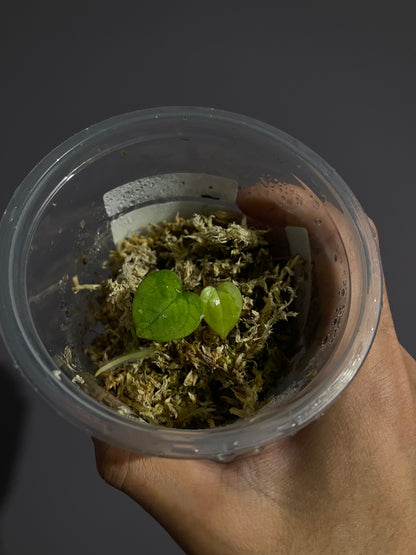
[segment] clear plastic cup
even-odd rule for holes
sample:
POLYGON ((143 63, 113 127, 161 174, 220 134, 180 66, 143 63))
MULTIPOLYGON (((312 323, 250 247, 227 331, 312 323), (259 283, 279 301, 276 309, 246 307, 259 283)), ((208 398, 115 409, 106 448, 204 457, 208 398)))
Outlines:
POLYGON ((244 452, 254 451, 293 433, 324 413, 351 382, 364 360, 376 332, 381 305, 382 281, 377 245, 367 217, 349 188, 330 166, 303 144, 277 129, 248 117, 208 108, 168 107, 132 112, 91 126, 64 142, 42 160, 17 189, 0 223, 0 313, 3 338, 16 364, 35 388, 60 414, 85 431, 112 444, 144 454, 168 457, 203 458, 226 461, 244 452), (90 387, 89 395, 75 377, 79 370, 93 371, 84 354, 86 302, 72 291, 71 277, 77 274, 82 282, 96 282, 107 275, 102 266, 115 242, 135 230, 145 229, 148 223, 172 218, 177 213, 209 212, 219 209, 248 211, 248 217, 281 229, 301 227, 308 230, 315 284, 319 293, 317 301, 307 291, 302 301, 306 343, 295 361, 293 373, 280 385, 271 401, 253 416, 213 429, 184 430, 152 425, 120 413, 115 405, 97 400, 90 387))

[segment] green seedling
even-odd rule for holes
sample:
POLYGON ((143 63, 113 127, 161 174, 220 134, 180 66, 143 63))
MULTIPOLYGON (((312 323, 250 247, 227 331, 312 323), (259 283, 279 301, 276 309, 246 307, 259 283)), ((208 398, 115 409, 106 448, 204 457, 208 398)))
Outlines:
POLYGON ((183 292, 180 277, 170 270, 160 270, 149 275, 142 281, 137 289, 133 302, 133 320, 137 336, 141 338, 163 342, 180 339, 189 335, 198 327, 203 317, 207 323, 223 340, 238 322, 242 307, 242 297, 237 287, 229 282, 220 283, 216 288, 209 286, 203 289, 200 296, 192 292, 183 292))
POLYGON ((182 284, 180 278, 173 272, 169 270, 160 270, 149 275, 141 282, 136 292, 133 302, 133 320, 137 336, 141 338, 164 342, 182 338, 192 333, 200 323, 202 315, 202 304, 199 296, 191 292, 182 292, 182 284))
POLYGON ((219 284, 216 288, 209 286, 205 287, 201 293, 201 297, 203 308, 204 319, 207 323, 222 339, 226 338, 228 334, 237 323, 240 317, 242 308, 242 298, 239 289, 233 284, 229 282, 224 282, 219 284))

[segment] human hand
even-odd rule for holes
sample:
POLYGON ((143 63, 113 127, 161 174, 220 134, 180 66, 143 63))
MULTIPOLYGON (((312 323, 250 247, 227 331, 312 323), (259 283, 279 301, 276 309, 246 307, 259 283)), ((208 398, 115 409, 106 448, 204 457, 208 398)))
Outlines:
MULTIPOLYGON (((154 516, 187 553, 201 555, 321 553, 362 554, 416 553, 416 363, 397 341, 386 293, 384 293, 383 306, 379 327, 373 345, 358 375, 342 396, 322 417, 293 436, 282 440, 256 455, 246 455, 226 464, 207 461, 172 460, 137 455, 95 440, 97 467, 102 477, 110 484, 128 494, 154 516)), ((250 204, 252 217, 279 209, 270 199, 253 197, 252 192, 240 202, 250 204)), ((297 225, 287 206, 288 224, 297 225)))

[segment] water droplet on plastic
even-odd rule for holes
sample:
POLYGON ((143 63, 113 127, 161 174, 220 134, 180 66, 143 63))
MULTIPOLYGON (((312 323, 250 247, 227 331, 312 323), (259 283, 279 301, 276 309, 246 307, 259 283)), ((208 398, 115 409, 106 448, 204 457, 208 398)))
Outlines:
POLYGON ((218 461, 223 462, 227 462, 233 459, 234 458, 234 454, 232 453, 228 453, 224 452, 226 453, 219 453, 216 458, 217 458, 218 461))

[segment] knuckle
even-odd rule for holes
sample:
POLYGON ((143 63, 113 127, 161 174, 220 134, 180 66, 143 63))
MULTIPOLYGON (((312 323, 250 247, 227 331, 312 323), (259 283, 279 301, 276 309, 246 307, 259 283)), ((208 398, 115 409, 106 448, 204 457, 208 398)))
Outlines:
POLYGON ((127 484, 129 474, 130 458, 130 454, 124 450, 99 442, 98 448, 96 442, 96 464, 98 473, 105 482, 117 489, 124 490, 127 484))

